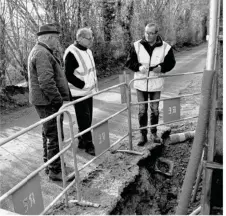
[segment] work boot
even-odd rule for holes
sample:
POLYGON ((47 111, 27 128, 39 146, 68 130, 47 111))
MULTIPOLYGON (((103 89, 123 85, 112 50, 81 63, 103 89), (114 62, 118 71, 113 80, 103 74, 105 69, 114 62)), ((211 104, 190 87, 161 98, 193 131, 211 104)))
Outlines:
POLYGON ((79 140, 78 144, 78 148, 81 149, 86 149, 86 148, 85 144, 83 140, 79 140))
POLYGON ((94 148, 88 148, 84 151, 87 153, 91 155, 91 156, 95 156, 95 152, 94 148))
POLYGON ((86 147, 85 143, 81 135, 80 137, 79 135, 78 140, 78 148, 81 149, 85 149, 86 147))
MULTIPOLYGON (((53 172, 55 171, 49 170, 49 179, 53 181, 63 181, 62 175, 62 171, 61 171, 57 173, 53 172)), ((67 182, 68 180, 68 182, 73 180, 75 177, 74 175, 70 175, 70 178, 69 175, 70 174, 73 172, 73 169, 69 167, 65 166, 66 180, 67 182)))
POLYGON ((157 133, 152 133, 151 136, 151 140, 155 143, 161 143, 161 139, 157 136, 157 133))
POLYGON ((93 156, 95 156, 95 150, 94 146, 92 142, 90 142, 86 143, 85 147, 86 145, 85 152, 93 156))
POLYGON ((138 144, 138 146, 144 146, 146 144, 147 140, 147 135, 145 134, 141 134, 140 140, 138 144))

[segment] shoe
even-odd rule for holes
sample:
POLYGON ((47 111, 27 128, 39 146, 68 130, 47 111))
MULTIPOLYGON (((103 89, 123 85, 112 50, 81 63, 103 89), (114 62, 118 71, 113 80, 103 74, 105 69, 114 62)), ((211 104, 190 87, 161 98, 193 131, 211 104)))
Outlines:
POLYGON ((85 149, 86 148, 84 142, 80 141, 79 140, 78 147, 80 149, 85 149))
POLYGON ((155 143, 161 143, 161 139, 158 137, 156 133, 153 133, 151 136, 151 140, 155 143))
POLYGON ((78 138, 78 148, 81 149, 85 149, 86 147, 85 143, 80 135, 78 138))
POLYGON ((58 173, 54 173, 54 172, 50 170, 49 173, 49 179, 53 181, 62 181, 63 180, 62 175, 62 171, 61 171, 58 173))
POLYGON ((138 146, 144 146, 147 142, 147 135, 141 134, 140 141, 139 140, 138 146))
POLYGON ((86 148, 85 152, 93 156, 95 156, 95 151, 94 147, 88 147, 90 148, 86 148))
MULTIPOLYGON (((62 171, 61 171, 57 173, 56 173, 51 170, 49 170, 49 179, 53 181, 63 181, 62 175, 62 171)), ((72 174, 74 170, 72 168, 65 166, 66 180, 67 182, 72 181, 75 177, 75 175, 72 175, 72 174)))

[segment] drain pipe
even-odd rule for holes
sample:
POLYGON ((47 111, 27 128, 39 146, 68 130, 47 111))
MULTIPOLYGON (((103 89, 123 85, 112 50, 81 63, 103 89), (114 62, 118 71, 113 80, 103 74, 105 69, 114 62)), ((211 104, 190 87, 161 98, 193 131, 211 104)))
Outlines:
POLYGON ((210 111, 211 97, 211 93, 213 81, 214 72, 214 65, 216 46, 217 35, 216 34, 217 30, 216 28, 217 24, 218 4, 218 0, 210 0, 210 12, 209 33, 208 48, 206 66, 206 70, 204 73, 202 83, 202 97, 200 106, 199 111, 199 116, 195 136, 192 149, 191 154, 183 184, 178 206, 176 211, 176 215, 183 215, 187 214, 187 211, 191 196, 193 186, 193 182, 195 181, 198 168, 202 154, 203 149, 205 141, 209 115, 210 111))
POLYGON ((178 143, 183 142, 189 139, 194 138, 195 134, 195 131, 188 131, 183 133, 171 134, 169 137, 168 145, 169 143, 170 145, 178 143))

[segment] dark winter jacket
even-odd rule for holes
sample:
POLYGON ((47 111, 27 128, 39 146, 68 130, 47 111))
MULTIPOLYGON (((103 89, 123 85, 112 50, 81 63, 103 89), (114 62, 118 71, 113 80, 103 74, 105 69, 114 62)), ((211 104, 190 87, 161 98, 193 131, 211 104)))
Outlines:
POLYGON ((69 100, 69 89, 66 78, 59 61, 53 54, 52 50, 48 46, 44 44, 39 42, 33 48, 29 55, 28 60, 28 70, 29 92, 29 100, 31 104, 36 105, 50 105, 50 104, 58 106, 65 101, 69 100))

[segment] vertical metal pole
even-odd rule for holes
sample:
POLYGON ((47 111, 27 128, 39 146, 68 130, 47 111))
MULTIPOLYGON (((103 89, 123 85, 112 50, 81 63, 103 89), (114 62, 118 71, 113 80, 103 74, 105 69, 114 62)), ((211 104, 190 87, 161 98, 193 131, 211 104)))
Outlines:
POLYGON ((216 41, 217 37, 216 33, 217 19, 217 10, 218 0, 210 0, 210 12, 209 31, 208 50, 207 54, 206 69, 203 76, 202 89, 202 99, 199 110, 199 117, 196 130, 196 133, 190 158, 182 188, 182 190, 176 212, 176 215, 181 215, 187 214, 187 210, 189 205, 193 182, 195 181, 195 177, 198 169, 198 165, 200 161, 199 155, 201 159, 201 153, 205 139, 206 129, 209 119, 209 103, 210 105, 209 99, 212 92, 209 91, 212 89, 212 79, 214 73, 213 68, 214 70, 214 64, 216 45, 216 41))
POLYGON ((71 115, 68 112, 69 121, 70 133, 72 145, 72 148, 74 160, 75 177, 75 179, 77 192, 77 196, 78 202, 81 202, 81 191, 79 183, 80 185, 80 179, 77 162, 77 156, 76 158, 77 154, 76 156, 77 151, 77 147, 75 142, 73 128, 73 123, 71 115))
MULTIPOLYGON (((61 152, 63 148, 62 143, 62 130, 60 120, 61 114, 57 116, 57 125, 58 137, 59 149, 61 152)), ((62 179, 63 177, 63 188, 66 188, 66 178, 65 169, 64 162, 64 158, 63 153, 60 157, 61 161, 62 179)), ((65 203, 66 201, 65 205, 68 206, 68 196, 66 191, 65 196, 65 203)))
MULTIPOLYGON (((216 70, 216 65, 217 49, 219 29, 220 2, 220 0, 210 0, 210 13, 209 34, 208 49, 206 67, 208 73, 208 70, 216 70)), ((211 162, 213 161, 215 145, 215 138, 216 120, 216 116, 215 112, 216 108, 216 102, 217 84, 216 86, 217 77, 215 73, 212 89, 211 107, 209 121, 210 121, 208 129, 207 152, 207 162, 211 162)), ((211 190, 212 180, 212 176, 213 170, 211 169, 206 169, 205 167, 204 174, 203 185, 202 192, 203 196, 201 202, 201 214, 205 215, 209 215, 211 210, 210 208, 211 190)))
POLYGON ((215 60, 216 45, 217 37, 217 24, 218 6, 218 1, 220 0, 210 0, 210 9, 209 32, 208 47, 206 65, 206 70, 214 70, 215 60))
POLYGON ((216 43, 215 47, 216 45, 215 52, 214 67, 215 70, 216 68, 217 59, 218 49, 219 36, 220 22, 220 14, 221 0, 218 0, 217 11, 218 9, 217 17, 216 23, 217 22, 216 32, 217 30, 216 35, 216 43))
POLYGON ((126 94, 127 105, 128 113, 128 127, 129 133, 128 131, 129 141, 129 149, 132 150, 133 150, 132 141, 132 131, 131 116, 131 90, 130 86, 128 85, 129 79, 127 82, 127 78, 126 73, 124 70, 124 74, 126 85, 125 84, 126 94))

